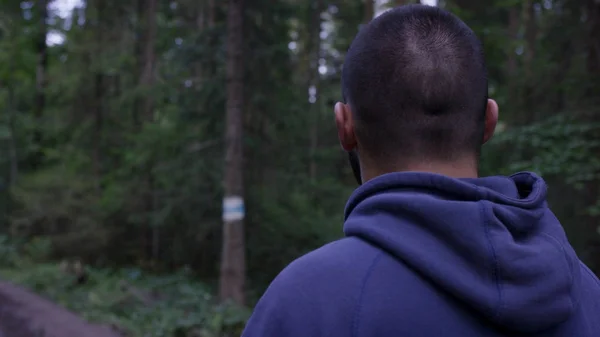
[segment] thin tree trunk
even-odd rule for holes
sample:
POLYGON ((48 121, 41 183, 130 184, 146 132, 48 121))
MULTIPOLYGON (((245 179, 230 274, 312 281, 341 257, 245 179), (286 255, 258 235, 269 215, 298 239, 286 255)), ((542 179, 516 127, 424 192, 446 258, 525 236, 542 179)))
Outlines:
POLYGON ((588 89, 588 96, 593 97, 598 97, 598 86, 600 86, 600 82, 598 79, 600 76, 600 0, 587 0, 588 25, 587 54, 587 69, 593 80, 590 83, 588 89))
MULTIPOLYGON (((100 189, 102 157, 101 152, 102 137, 103 115, 104 85, 104 74, 102 73, 102 69, 97 69, 94 75, 94 91, 93 108, 92 106, 94 124, 92 136, 93 148, 92 161, 93 159, 93 168, 96 181, 96 186, 99 191, 100 189)), ((96 36, 98 50, 96 51, 95 55, 90 55, 91 58, 96 58, 96 63, 100 63, 98 58, 102 57, 102 51, 104 40, 103 28, 105 30, 106 11, 105 2, 102 0, 97 0, 94 4, 96 8, 97 21, 97 25, 94 32, 96 36)))
MULTIPOLYGON (((243 130, 244 110, 243 93, 244 89, 243 76, 244 72, 243 57, 243 26, 244 0, 229 0, 227 24, 227 61, 226 72, 227 88, 225 153, 224 184, 225 200, 234 202, 238 207, 241 200, 242 206, 244 193, 243 180, 243 130)), ((245 242, 243 212, 239 212, 236 216, 227 216, 227 208, 224 207, 223 237, 220 276, 220 298, 223 301, 231 300, 242 305, 245 301, 244 291, 245 277, 245 242)), ((224 200, 224 206, 228 203, 224 200)))
MULTIPOLYGON (((207 28, 212 28, 214 18, 211 12, 214 11, 214 3, 207 3, 204 1, 200 2, 196 2, 195 11, 195 23, 194 29, 202 33, 206 31, 207 28)), ((201 57, 194 63, 192 72, 194 88, 197 90, 201 90, 205 79, 210 76, 204 73, 210 70, 211 67, 207 67, 207 62, 205 57, 201 57)))
POLYGON ((518 33, 520 25, 520 20, 518 8, 516 6, 512 6, 509 11, 508 33, 509 43, 506 45, 508 46, 506 51, 507 55, 507 63, 506 67, 509 80, 508 82, 509 92, 510 97, 513 97, 515 85, 513 80, 517 72, 517 57, 514 44, 518 37, 518 33))
POLYGON ((531 68, 533 61, 535 57, 536 48, 535 48, 537 33, 537 25, 535 19, 534 0, 528 0, 525 4, 524 8, 525 36, 526 43, 525 64, 525 71, 529 81, 534 71, 531 68))
MULTIPOLYGON (((9 137, 8 142, 9 150, 10 170, 9 183, 11 186, 16 183, 18 176, 19 172, 18 163, 17 146, 15 136, 16 133, 15 126, 16 113, 15 108, 15 95, 14 86, 8 84, 7 88, 8 92, 7 103, 8 117, 9 137)), ((13 74, 12 69, 14 69, 14 56, 8 59, 10 63, 9 70, 10 68, 10 73, 8 77, 8 83, 11 83, 13 80, 13 74)))
MULTIPOLYGON (((155 50, 155 43, 157 31, 156 15, 157 7, 157 0, 147 0, 147 16, 146 20, 147 26, 147 30, 146 41, 144 53, 145 65, 142 75, 142 85, 149 90, 154 86, 155 80, 156 55, 155 50)), ((148 179, 147 213, 150 214, 158 207, 157 192, 155 189, 155 180, 152 173, 154 163, 152 158, 147 168, 148 179)), ((160 249, 160 224, 151 221, 152 229, 152 248, 151 255, 154 262, 158 261, 160 249)), ((154 121, 154 102, 152 94, 147 93, 143 108, 144 119, 151 122, 154 121)))
MULTIPOLYGON (((36 146, 41 147, 42 145, 42 119, 45 108, 46 96, 45 92, 47 68, 48 64, 48 48, 46 43, 46 39, 48 30, 47 23, 48 14, 47 5, 48 5, 47 0, 38 0, 37 5, 39 13, 39 29, 37 39, 37 48, 38 58, 36 72, 36 87, 35 98, 34 115, 36 122, 35 130, 33 135, 36 146)), ((38 148, 32 163, 34 168, 39 166, 42 160, 43 152, 38 148)))
POLYGON ((419 4, 420 2, 420 0, 395 0, 396 7, 397 6, 399 6, 411 4, 419 4))
POLYGON ((208 28, 210 29, 214 27, 215 23, 216 8, 216 4, 215 0, 208 0, 207 16, 207 20, 208 28))
POLYGON ((197 2, 196 20, 196 27, 202 31, 207 28, 209 29, 214 27, 215 23, 216 5, 215 0, 207 0, 205 1, 197 2))
MULTIPOLYGON (((137 25, 134 30, 135 42, 133 48, 133 53, 136 66, 134 71, 134 76, 137 86, 141 85, 141 81, 144 67, 144 55, 143 51, 146 33, 144 31, 144 24, 145 13, 144 0, 137 0, 137 4, 136 8, 137 20, 142 23, 137 25)), ((142 98, 136 94, 133 104, 132 118, 135 131, 141 129, 142 121, 141 114, 142 116, 142 98)))
POLYGON ((309 111, 310 115, 309 138, 309 178, 314 182, 317 175, 317 165, 316 154, 318 146, 319 124, 320 111, 319 96, 320 83, 319 64, 321 53, 321 40, 320 36, 321 30, 321 14, 323 10, 323 0, 317 0, 313 2, 310 14, 307 50, 309 65, 309 71, 307 85, 309 97, 309 111))
MULTIPOLYGON (((140 80, 140 85, 146 89, 151 89, 155 82, 154 72, 156 60, 155 45, 157 30, 156 20, 157 6, 157 0, 143 0, 144 7, 146 7, 145 28, 145 37, 143 53, 144 62, 140 80)), ((142 108, 142 112, 144 120, 149 121, 153 120, 154 101, 151 94, 146 94, 142 108)))
MULTIPOLYGON (((510 7, 508 15, 507 32, 508 43, 506 45, 506 58, 505 71, 507 86, 507 93, 513 107, 519 106, 519 103, 521 98, 518 91, 517 81, 518 61, 516 50, 516 43, 518 40, 518 35, 522 22, 522 16, 520 15, 519 6, 515 5, 510 7)), ((518 109, 508 109, 506 113, 511 117, 510 120, 520 120, 518 109)))
MULTIPOLYGON (((587 55, 587 60, 586 65, 590 80, 587 88, 585 97, 592 105, 597 103, 598 97, 598 92, 600 92, 600 42, 597 40, 600 33, 600 0, 587 0, 586 12, 588 18, 587 23, 588 34, 586 43, 587 55)), ((587 204, 598 204, 600 196, 600 181, 595 180, 585 188, 588 194, 588 200, 587 204)), ((590 216, 589 225, 589 232, 596 231, 598 227, 598 216, 590 216)), ((594 255, 592 264, 597 268, 600 266, 600 256, 594 255)), ((592 116, 594 122, 600 121, 600 114, 594 112, 592 116)), ((598 139, 598 135, 595 134, 590 136, 592 142, 598 139)))
POLYGON ((374 15, 375 5, 375 0, 363 0, 364 2, 364 22, 365 24, 369 22, 373 19, 374 15))
POLYGON ((99 183, 102 175, 102 159, 101 150, 103 117, 102 104, 104 93, 104 79, 102 73, 96 73, 94 83, 95 89, 94 100, 95 104, 93 109, 94 111, 94 116, 93 141, 93 169, 98 191, 101 188, 99 183))
MULTIPOLYGON (((143 24, 140 30, 141 39, 140 43, 136 48, 136 52, 141 61, 139 64, 139 85, 142 89, 144 93, 144 97, 140 97, 136 100, 134 116, 139 131, 143 128, 144 123, 154 122, 154 100, 152 94, 147 91, 151 90, 155 83, 155 78, 156 56, 155 48, 157 29, 156 15, 157 13, 157 0, 139 0, 138 5, 138 13, 142 19, 143 24)), ((142 192, 143 203, 146 216, 146 225, 148 229, 146 236, 149 240, 145 243, 149 250, 147 253, 154 262, 158 260, 160 248, 159 244, 160 232, 159 224, 153 223, 151 216, 156 207, 154 179, 152 172, 154 159, 150 158, 145 169, 144 175, 145 185, 142 192)))
MULTIPOLYGON (((142 24, 138 27, 137 40, 134 50, 134 53, 138 61, 138 85, 145 91, 149 89, 154 85, 155 79, 154 72, 156 60, 155 45, 157 30, 156 22, 157 4, 157 0, 138 0, 137 12, 142 24)), ((154 100, 151 94, 145 94, 144 97, 137 97, 134 109, 134 123, 137 127, 141 127, 144 122, 152 121, 153 117, 154 100)))
POLYGON ((521 122, 528 123, 537 120, 541 117, 535 114, 537 111, 534 106, 535 98, 535 93, 534 88, 536 84, 535 81, 533 69, 533 62, 535 58, 536 50, 536 43, 538 31, 535 15, 534 4, 533 0, 528 0, 524 5, 524 14, 525 36, 526 48, 524 58, 525 82, 523 102, 525 110, 534 113, 521 114, 525 119, 521 122))

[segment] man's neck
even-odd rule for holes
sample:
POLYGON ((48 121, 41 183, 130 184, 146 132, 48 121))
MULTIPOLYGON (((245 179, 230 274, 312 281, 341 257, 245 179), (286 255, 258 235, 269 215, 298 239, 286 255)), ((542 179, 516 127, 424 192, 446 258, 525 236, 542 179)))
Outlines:
POLYGON ((451 162, 440 162, 428 161, 414 162, 410 164, 400 165, 391 165, 377 166, 365 165, 361 167, 363 183, 376 177, 387 173, 398 172, 423 172, 439 174, 454 178, 477 178, 478 176, 476 161, 472 159, 465 159, 451 162))

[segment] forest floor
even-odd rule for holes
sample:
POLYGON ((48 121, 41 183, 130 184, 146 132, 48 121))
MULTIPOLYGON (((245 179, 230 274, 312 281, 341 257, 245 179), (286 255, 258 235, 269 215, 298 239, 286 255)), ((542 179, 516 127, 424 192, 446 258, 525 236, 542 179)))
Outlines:
POLYGON ((20 262, 10 267, 0 268, 0 337, 174 337, 239 337, 250 313, 250 309, 220 304, 213 297, 211 288, 198 281, 187 271, 163 275, 152 275, 135 268, 131 269, 110 270, 87 268, 86 282, 80 283, 75 276, 65 273, 57 263, 45 263, 20 262))
POLYGON ((0 337, 115 337, 119 336, 114 330, 107 326, 90 324, 77 315, 54 303, 23 288, 7 282, 0 282, 0 337))

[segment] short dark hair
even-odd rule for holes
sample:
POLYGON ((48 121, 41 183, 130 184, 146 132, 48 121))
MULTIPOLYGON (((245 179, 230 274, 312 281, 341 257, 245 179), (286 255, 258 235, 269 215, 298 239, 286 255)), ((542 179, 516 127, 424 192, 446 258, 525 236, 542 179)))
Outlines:
POLYGON ((466 154, 479 153, 483 139, 483 133, 488 94, 487 74, 481 42, 467 25, 451 13, 436 7, 421 5, 406 5, 387 11, 363 27, 353 41, 346 56, 342 73, 342 87, 344 98, 353 111, 357 137, 363 147, 370 155, 383 160, 393 157, 451 160, 466 154))

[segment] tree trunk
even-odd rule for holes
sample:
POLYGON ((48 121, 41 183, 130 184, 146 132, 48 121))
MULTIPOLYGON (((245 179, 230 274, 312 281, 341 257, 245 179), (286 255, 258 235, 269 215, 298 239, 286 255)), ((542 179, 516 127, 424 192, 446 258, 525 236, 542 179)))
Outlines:
POLYGON ((532 113, 521 114, 525 119, 521 122, 527 123, 539 120, 541 116, 537 115, 539 109, 535 109, 535 90, 536 82, 534 77, 533 66, 536 50, 536 43, 538 32, 537 22, 535 17, 534 2, 533 0, 529 0, 524 3, 524 14, 525 36, 526 48, 524 58, 525 84, 523 101, 525 110, 532 113))
POLYGON ((207 16, 207 20, 208 28, 211 29, 213 28, 215 24, 216 6, 215 0, 208 0, 207 16))
MULTIPOLYGON (((137 12, 142 23, 139 27, 137 33, 137 39, 134 52, 136 58, 138 62, 137 65, 138 84, 145 92, 154 85, 155 79, 154 72, 156 59, 155 44, 157 29, 156 24, 157 0, 138 0, 137 12)), ((137 127, 141 127, 144 122, 153 120, 153 113, 154 103, 152 95, 146 93, 143 97, 137 97, 134 105, 134 123, 137 127)))
MULTIPOLYGON (((101 67, 97 67, 96 72, 94 75, 94 96, 92 109, 93 113, 93 133, 92 131, 93 152, 92 157, 94 174, 96 181, 96 186, 99 191, 101 187, 100 184, 102 172, 102 157, 101 153, 102 137, 103 115, 104 85, 104 76, 101 67)), ((98 0, 94 2, 96 8, 97 22, 94 33, 98 42, 95 55, 90 55, 90 58, 96 58, 96 65, 102 61, 97 59, 101 57, 104 40, 103 31, 105 28, 107 17, 105 3, 103 0, 98 0)))
MULTIPOLYGON (((590 80, 586 89, 586 97, 594 107, 598 100, 600 89, 600 44, 599 40, 600 32, 600 0, 587 0, 586 10, 588 19, 587 24, 588 35, 586 43, 587 45, 587 60, 586 65, 590 80)), ((600 197, 600 181, 596 180, 585 187, 588 192, 588 200, 587 204, 598 204, 600 197)), ((598 216, 592 216, 589 222, 589 231, 592 232, 598 229, 598 216)), ((600 269, 600 256, 596 253, 592 259, 592 265, 596 267, 594 271, 598 273, 600 269)), ((600 120, 600 113, 594 112, 592 116, 592 122, 596 122, 600 120)), ((597 141, 600 137, 593 134, 591 142, 597 141)), ((588 243, 589 246, 594 243, 588 243)))
POLYGON ((222 301, 232 300, 239 304, 244 304, 245 262, 245 256, 243 198, 244 193, 243 180, 243 94, 244 88, 243 77, 244 73, 243 56, 243 32, 244 0, 229 0, 227 24, 227 58, 226 73, 227 87, 225 152, 224 183, 224 195, 222 251, 220 274, 220 297, 222 301))
POLYGON ((420 4, 420 0, 395 0, 395 5, 398 6, 406 5, 411 4, 420 4))
POLYGON ((316 155, 318 144, 320 108, 319 99, 320 94, 319 89, 320 80, 319 65, 321 54, 321 40, 320 36, 321 30, 321 14, 323 10, 323 0, 317 0, 312 3, 310 12, 307 52, 309 67, 307 86, 309 98, 309 111, 310 115, 309 138, 309 178, 314 182, 317 175, 317 164, 316 155))
POLYGON ((588 25, 587 54, 587 68, 589 73, 592 77, 593 81, 590 81, 590 84, 588 88, 588 95, 592 97, 597 97, 598 89, 600 82, 598 79, 600 75, 600 4, 600 0, 587 0, 588 25))
POLYGON ((43 153, 41 149, 43 136, 42 133, 42 118, 44 113, 46 100, 45 88, 46 84, 46 76, 48 64, 48 48, 46 43, 46 39, 48 31, 47 22, 48 17, 47 0, 38 0, 37 5, 39 13, 39 29, 37 39, 37 50, 38 58, 36 72, 36 87, 35 98, 34 115, 36 123, 34 134, 34 144, 38 147, 32 162, 32 166, 36 168, 41 164, 43 153))
MULTIPOLYGON (((146 89, 151 89, 154 84, 155 80, 154 74, 156 58, 155 47, 155 43, 157 31, 156 20, 157 4, 157 0, 142 0, 145 8, 146 8, 145 17, 145 35, 143 53, 143 68, 140 79, 140 85, 146 89)), ((145 121, 152 121, 153 119, 154 100, 151 94, 146 94, 142 107, 142 116, 145 121)))
MULTIPOLYGON (((156 15, 157 13, 157 0, 139 0, 138 5, 138 13, 142 19, 143 24, 140 30, 140 43, 135 50, 141 62, 139 64, 139 86, 145 95, 136 99, 134 115, 138 129, 142 129, 144 123, 148 123, 154 120, 154 102, 152 94, 149 92, 155 84, 155 69, 156 57, 155 48, 157 29, 156 15)), ((154 261, 158 260, 159 252, 160 227, 152 221, 151 215, 155 208, 157 202, 154 189, 154 180, 152 175, 153 159, 150 158, 145 168, 144 177, 145 182, 141 197, 143 198, 144 210, 143 210, 146 215, 146 225, 148 229, 146 236, 147 240, 146 245, 148 249, 146 255, 154 261)))
POLYGON ((520 25, 520 20, 518 8, 516 6, 512 6, 509 11, 508 33, 508 37, 509 41, 507 44, 506 55, 507 53, 507 60, 506 69, 508 81, 507 85, 508 89, 508 94, 509 98, 514 99, 516 95, 516 87, 514 81, 516 77, 517 71, 517 56, 514 43, 518 40, 518 33, 520 25))
MULTIPOLYGON (((8 141, 10 166, 9 185, 15 184, 19 174, 18 161, 16 138, 15 139, 16 131, 15 119, 16 121, 15 93, 14 86, 8 84, 7 89, 8 93, 7 102, 8 117, 9 137, 8 141)), ((10 72, 8 78, 8 83, 11 83, 14 79, 14 57, 9 57, 10 67, 9 65, 10 72)))
POLYGON ((451 0, 447 1, 443 1, 445 2, 449 2, 455 5, 459 8, 466 10, 474 14, 483 13, 485 12, 485 7, 489 6, 487 2, 479 0, 451 0))
POLYGON ((363 0, 364 2, 364 24, 368 23, 372 20, 374 16, 375 4, 375 0, 363 0))
MULTIPOLYGON (((214 28, 215 22, 215 14, 216 8, 214 0, 209 0, 206 2, 196 2, 194 7, 191 9, 195 11, 194 25, 193 29, 205 34, 209 31, 214 28)), ((193 66, 192 70, 193 84, 196 91, 201 90, 205 82, 213 76, 215 66, 211 64, 205 55, 202 55, 193 66)), ((214 48, 214 41, 212 34, 207 37, 201 40, 206 42, 206 48, 214 48)))

